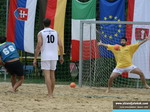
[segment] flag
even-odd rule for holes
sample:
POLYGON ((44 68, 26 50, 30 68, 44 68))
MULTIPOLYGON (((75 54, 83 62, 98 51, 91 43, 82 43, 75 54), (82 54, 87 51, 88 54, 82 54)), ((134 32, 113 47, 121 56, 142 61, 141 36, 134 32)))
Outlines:
MULTIPOLYGON (((150 20, 149 9, 150 11, 150 0, 128 0, 128 12, 131 12, 129 13, 128 14, 128 21, 134 21, 145 22, 149 22, 150 20)), ((133 57, 133 64, 137 66, 137 67, 141 69, 144 74, 146 79, 150 79, 150 43, 148 40, 146 43, 142 44, 136 52, 133 57)), ((144 36, 150 35, 149 31, 150 29, 150 25, 136 25, 134 24, 129 28, 126 29, 131 33, 129 33, 128 38, 131 38, 129 43, 133 44, 142 40, 146 37, 144 36)), ((141 78, 137 75, 133 74, 130 73, 128 77, 133 78, 141 78)))
POLYGON ((45 17, 47 5, 47 0, 39 0, 38 2, 39 12, 39 16, 40 14, 39 19, 39 31, 43 29, 44 28, 43 24, 43 20, 45 17))
MULTIPOLYGON (((104 0, 100 0, 100 21, 117 21, 115 22, 124 21, 125 19, 125 0, 118 0, 112 1, 104 0)), ((100 39, 103 43, 108 44, 114 45, 115 44, 120 44, 120 38, 124 36, 125 36, 125 25, 119 24, 101 24, 100 27, 100 39)), ((100 46, 100 56, 105 57, 113 57, 113 55, 111 51, 108 51, 106 47, 100 46)))
POLYGON ((45 17, 50 19, 51 21, 51 23, 50 28, 51 28, 55 30, 59 33, 59 36, 61 39, 64 46, 64 28, 65 16, 66 6, 67 0, 47 0, 47 4, 46 13, 45 17))
POLYGON ((37 0, 10 0, 9 11, 8 19, 7 34, 7 41, 12 42, 14 42, 16 46, 16 48, 30 53, 34 53, 34 26, 35 16, 37 0))
MULTIPOLYGON (((72 3, 72 42, 71 51, 72 61, 78 61, 79 59, 80 40, 80 21, 83 20, 95 21, 96 19, 96 0, 92 0, 83 3, 76 0, 73 0, 72 3)), ((94 24, 84 24, 83 27, 83 59, 87 59, 99 57, 98 56, 97 54, 98 50, 96 46, 96 25, 94 24)))

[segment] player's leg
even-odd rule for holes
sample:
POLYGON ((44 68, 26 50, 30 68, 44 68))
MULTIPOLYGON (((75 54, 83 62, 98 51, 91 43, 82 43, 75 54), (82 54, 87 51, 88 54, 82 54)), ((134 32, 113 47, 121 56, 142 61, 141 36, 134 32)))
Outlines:
POLYGON ((52 97, 52 91, 51 86, 52 88, 52 83, 50 77, 51 73, 50 75, 50 61, 41 61, 41 68, 43 71, 45 79, 46 87, 47 85, 48 95, 50 97, 52 97))
POLYGON ((16 83, 16 75, 14 74, 12 76, 11 74, 11 79, 12 89, 16 83))
POLYGON ((15 62, 8 62, 10 63, 6 63, 5 66, 6 69, 9 74, 11 74, 11 83, 12 87, 11 91, 14 92, 15 92, 15 91, 14 87, 17 81, 16 78, 16 73, 14 72, 18 70, 17 65, 15 62))
POLYGON ((50 63, 50 77, 52 84, 51 88, 52 90, 52 95, 55 87, 55 73, 57 62, 57 60, 51 60, 50 63))
POLYGON ((13 90, 11 91, 16 92, 17 88, 22 85, 22 84, 24 80, 24 76, 23 75, 21 76, 17 76, 18 78, 18 80, 13 87, 13 90))
POLYGON ((55 71, 54 70, 50 70, 50 77, 52 84, 51 88, 52 90, 52 95, 55 87, 55 71))
POLYGON ((108 88, 106 92, 106 93, 110 92, 110 89, 112 85, 113 81, 117 76, 121 75, 121 74, 116 72, 112 72, 112 74, 111 74, 109 79, 108 82, 108 88))
POLYGON ((47 85, 48 95, 50 97, 52 97, 52 91, 51 86, 52 88, 52 83, 50 77, 50 70, 43 70, 45 79, 46 87, 47 85))
POLYGON ((147 89, 150 89, 150 87, 147 83, 145 79, 145 77, 142 71, 138 68, 135 68, 129 72, 132 73, 139 75, 141 80, 147 89))
POLYGON ((23 66, 22 64, 19 60, 17 61, 12 62, 11 67, 12 65, 13 73, 16 74, 17 78, 15 79, 18 79, 13 87, 13 92, 16 92, 17 88, 22 85, 22 84, 24 80, 23 66))

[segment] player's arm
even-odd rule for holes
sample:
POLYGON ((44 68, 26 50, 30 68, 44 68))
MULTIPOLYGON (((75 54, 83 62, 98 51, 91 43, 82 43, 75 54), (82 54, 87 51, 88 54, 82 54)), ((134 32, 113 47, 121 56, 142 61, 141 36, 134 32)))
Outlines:
POLYGON ((146 42, 146 41, 150 40, 150 35, 148 36, 143 40, 139 42, 139 46, 146 42))
POLYGON ((102 45, 100 46, 108 47, 108 44, 105 44, 101 42, 98 42, 97 45, 102 45))
POLYGON ((60 59, 59 60, 62 65, 64 61, 63 56, 63 46, 60 38, 58 34, 57 33, 58 37, 58 44, 60 52, 60 59))
POLYGON ((38 40, 35 51, 34 62, 33 60, 33 65, 36 66, 37 61, 37 57, 38 57, 41 50, 42 43, 43 39, 42 41, 42 35, 40 31, 37 36, 38 40))

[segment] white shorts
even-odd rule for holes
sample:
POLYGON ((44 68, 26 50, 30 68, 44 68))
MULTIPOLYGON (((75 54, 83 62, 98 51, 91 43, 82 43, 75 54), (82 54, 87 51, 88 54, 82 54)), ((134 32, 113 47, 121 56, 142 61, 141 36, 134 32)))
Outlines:
POLYGON ((131 72, 133 69, 138 68, 134 65, 132 65, 126 68, 116 68, 112 71, 114 72, 122 74, 124 72, 131 72))
POLYGON ((41 61, 41 69, 44 70, 56 70, 57 60, 51 60, 47 61, 41 61))

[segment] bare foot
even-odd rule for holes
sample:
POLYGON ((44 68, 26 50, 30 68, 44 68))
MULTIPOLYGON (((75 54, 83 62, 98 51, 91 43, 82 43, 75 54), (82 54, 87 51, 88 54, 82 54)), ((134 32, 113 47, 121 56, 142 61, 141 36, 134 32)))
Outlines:
POLYGON ((9 90, 6 92, 14 93, 16 92, 12 89, 10 90, 9 90))
POLYGON ((52 95, 48 95, 50 94, 47 95, 50 99, 53 98, 55 97, 52 95))
POLYGON ((16 89, 17 90, 12 89, 12 90, 14 93, 19 91, 16 89))
POLYGON ((106 93, 109 93, 110 91, 110 89, 108 89, 107 88, 106 93))
POLYGON ((150 86, 147 85, 145 88, 148 89, 150 89, 150 86))
POLYGON ((52 96, 47 96, 51 99, 54 97, 52 96))

